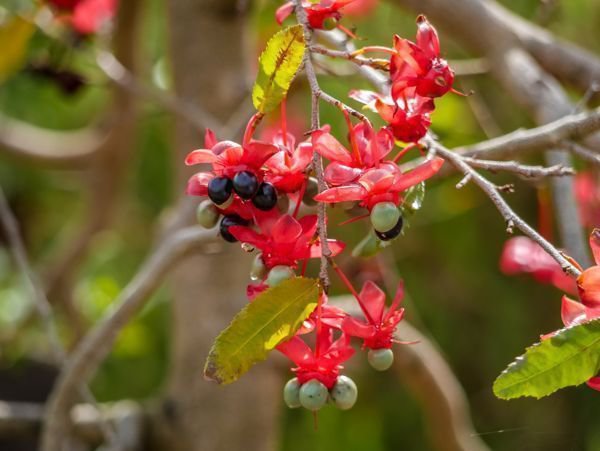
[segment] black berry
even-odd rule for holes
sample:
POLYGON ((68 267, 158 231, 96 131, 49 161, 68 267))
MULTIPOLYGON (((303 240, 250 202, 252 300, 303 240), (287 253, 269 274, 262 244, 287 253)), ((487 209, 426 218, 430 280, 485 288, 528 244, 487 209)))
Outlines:
POLYGON ((257 192, 259 187, 258 179, 254 174, 248 171, 241 171, 236 174, 233 179, 233 188, 240 198, 247 200, 252 199, 257 192))
POLYGON ((246 220, 245 220, 237 215, 229 215, 222 218, 220 225, 220 234, 223 239, 231 243, 237 242, 237 240, 230 232, 228 227, 236 225, 246 226, 250 223, 246 220))
POLYGON ((232 192, 233 186, 232 181, 225 177, 216 177, 209 181, 208 188, 208 196, 215 204, 220 205, 225 203, 230 197, 232 192))
POLYGON ((378 238, 383 241, 388 241, 393 239, 397 237, 401 233, 403 225, 403 219, 401 215, 395 226, 391 229, 385 232, 382 232, 375 230, 375 232, 378 238))
POLYGON ((258 209, 265 211, 271 210, 277 203, 277 193, 276 189, 272 184, 267 182, 261 183, 255 196, 253 197, 252 202, 258 209))

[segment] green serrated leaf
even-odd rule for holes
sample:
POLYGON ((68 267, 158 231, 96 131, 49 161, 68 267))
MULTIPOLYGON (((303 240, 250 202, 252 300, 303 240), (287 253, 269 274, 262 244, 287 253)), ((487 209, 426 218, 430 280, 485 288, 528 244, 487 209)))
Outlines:
POLYGON ((14 16, 0 26, 0 49, 2 49, 0 53, 0 84, 20 69, 25 57, 28 44, 35 30, 35 24, 18 16, 14 16))
POLYGON ((425 195, 425 182, 420 182, 407 190, 404 196, 404 201, 401 206, 404 216, 413 214, 421 208, 422 206, 425 195))
POLYGON ((317 305, 319 291, 317 279, 297 277, 284 282, 263 292, 236 315, 229 326, 217 337, 206 361, 204 372, 205 377, 220 384, 228 384, 236 380, 256 363, 265 359, 270 351, 280 343, 292 337, 317 305))
POLYGON ((580 385, 592 377, 597 375, 600 369, 600 319, 560 330, 552 337, 542 341, 528 348, 525 353, 508 366, 496 380, 493 387, 494 392, 497 397, 503 399, 511 399, 526 396, 540 398, 548 395, 564 387, 580 385))
POLYGON ((294 25, 281 30, 270 39, 259 60, 259 71, 253 88, 252 97, 254 106, 260 113, 266 113, 277 107, 285 97, 295 76, 301 65, 306 46, 302 26, 294 25))

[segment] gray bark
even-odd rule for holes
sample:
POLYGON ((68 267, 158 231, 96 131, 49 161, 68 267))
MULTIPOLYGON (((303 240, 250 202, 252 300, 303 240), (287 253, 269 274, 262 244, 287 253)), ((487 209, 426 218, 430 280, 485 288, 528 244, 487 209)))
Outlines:
MULTIPOLYGON (((172 325, 173 339, 169 380, 161 411, 159 449, 172 451, 265 450, 274 449, 278 427, 277 415, 281 405, 279 376, 271 365, 262 364, 231 386, 220 387, 203 379, 202 374, 204 362, 213 340, 247 301, 245 296, 250 260, 237 245, 224 244, 217 254, 193 256, 182 263, 174 272, 170 282, 174 296, 172 325)), ((175 87, 178 96, 198 104, 223 121, 237 109, 247 93, 245 87, 244 16, 233 1, 189 0, 169 0, 168 8, 175 87)), ((176 167, 183 168, 183 158, 187 152, 203 145, 203 139, 194 128, 180 121, 175 128, 176 167)), ((181 170, 176 189, 181 193, 190 172, 181 170)))

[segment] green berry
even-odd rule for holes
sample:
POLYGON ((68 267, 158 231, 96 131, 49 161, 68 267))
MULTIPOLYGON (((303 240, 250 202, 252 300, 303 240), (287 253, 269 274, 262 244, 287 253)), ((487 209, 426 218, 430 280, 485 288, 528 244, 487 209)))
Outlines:
POLYGON ((305 191, 302 200, 306 206, 313 206, 317 204, 317 201, 314 200, 314 197, 318 194, 319 190, 318 183, 317 179, 313 177, 309 177, 307 183, 305 191))
POLYGON ((220 215, 217 209, 213 203, 209 200, 205 200, 198 205, 196 213, 196 217, 199 224, 203 227, 209 229, 214 227, 217 223, 219 219, 220 215))
POLYGON ((371 222, 375 230, 381 232, 387 232, 395 227, 401 215, 400 211, 394 203, 390 202, 381 202, 376 204, 371 211, 370 216, 371 222))
POLYGON ((369 350, 368 355, 368 361, 371 366, 378 371, 384 371, 390 368, 393 363, 394 359, 394 355, 391 349, 384 348, 382 349, 373 349, 369 350))
POLYGON ((300 384, 297 378, 293 378, 288 381, 284 387, 283 394, 284 401, 288 407, 293 409, 301 406, 300 399, 300 384))
POLYGON ((326 404, 328 397, 328 391, 324 384, 314 378, 301 386, 299 393, 299 399, 302 406, 311 411, 316 411, 322 408, 326 404))
POLYGON ((330 392, 331 398, 337 407, 342 410, 347 410, 353 407, 356 402, 358 394, 357 387, 353 380, 351 378, 342 375, 338 377, 336 383, 330 392))
POLYGON ((272 268, 269 273, 266 280, 266 284, 271 287, 277 286, 278 285, 285 280, 289 279, 295 276, 294 271, 289 266, 279 265, 272 268))
POLYGON ((255 281, 258 280, 262 280, 266 274, 267 270, 262 258, 262 254, 258 253, 255 257, 253 261, 250 273, 250 278, 255 281))

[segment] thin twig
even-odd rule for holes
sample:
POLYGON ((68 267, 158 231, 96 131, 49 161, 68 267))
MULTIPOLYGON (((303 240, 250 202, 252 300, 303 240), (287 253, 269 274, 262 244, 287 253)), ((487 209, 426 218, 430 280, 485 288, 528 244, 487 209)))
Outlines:
POLYGON ((138 81, 116 57, 110 52, 106 50, 98 50, 96 60, 98 66, 110 80, 119 86, 139 96, 148 98, 160 105, 166 110, 186 120, 197 128, 202 131, 207 127, 212 129, 218 134, 222 134, 223 130, 221 123, 210 114, 197 105, 187 102, 168 93, 150 87, 138 81))
MULTIPOLYGON (((304 58, 304 68, 309 84, 311 92, 311 129, 316 130, 320 128, 319 107, 319 99, 321 98, 326 101, 331 97, 323 94, 319 86, 314 67, 312 63, 310 47, 305 51, 304 58)), ((318 216, 318 233, 321 246, 321 260, 319 277, 324 291, 328 291, 330 284, 328 272, 329 260, 331 253, 328 243, 326 219, 326 207, 325 203, 319 203, 317 210, 318 216)), ((306 42, 311 43, 313 39, 312 30, 309 26, 306 12, 302 6, 300 0, 294 0, 295 10, 298 23, 302 25, 306 42)), ((313 165, 318 181, 318 191, 321 192, 327 188, 324 178, 323 161, 321 155, 314 151, 313 160, 313 165)))
POLYGON ((462 156, 446 148, 439 143, 429 138, 427 141, 428 145, 435 148, 437 154, 449 162, 461 172, 470 176, 470 180, 479 186, 495 205, 505 220, 507 225, 507 232, 512 233, 515 226, 526 235, 536 242, 550 255, 560 264, 562 269, 568 274, 575 276, 579 276, 580 272, 564 255, 530 226, 512 210, 500 194, 496 186, 476 171, 466 162, 462 156))
MULTIPOLYGON (((24 244, 19 231, 18 223, 10 208, 4 192, 0 186, 0 222, 5 233, 9 249, 32 297, 35 307, 42 322, 52 355, 52 361, 60 367, 66 361, 66 354, 59 337, 51 305, 48 300, 35 273, 31 267, 24 244)), ((88 386, 84 383, 77 382, 74 387, 75 395, 79 394, 89 403, 96 405, 96 402, 88 386)), ((107 423, 102 426, 104 435, 109 443, 116 444, 116 436, 110 425, 107 423)))
POLYGON ((600 130, 600 108, 593 111, 569 115, 541 126, 526 130, 518 130, 474 145, 455 148, 454 151, 466 156, 474 156, 482 159, 505 158, 517 154, 521 155, 526 152, 542 151, 560 144, 568 139, 575 140, 580 139, 600 130))
POLYGON ((571 176, 575 174, 575 170, 573 168, 557 165, 548 167, 542 166, 534 166, 522 164, 516 161, 502 161, 484 160, 463 156, 462 159, 471 166, 477 168, 495 172, 501 171, 510 172, 520 175, 527 178, 540 178, 552 176, 571 176))
POLYGON ((562 147, 569 151, 574 155, 584 160, 597 166, 600 166, 600 154, 593 151, 582 145, 578 144, 574 142, 565 142, 562 147))
POLYGON ((316 53, 335 58, 345 59, 354 63, 360 66, 367 66, 384 71, 389 71, 389 67, 390 65, 389 60, 377 58, 367 58, 348 51, 336 50, 317 45, 312 45, 309 50, 313 53, 316 53))
POLYGON ((68 431, 70 421, 69 411, 76 400, 77 387, 91 378, 112 348, 120 332, 142 308, 150 296, 161 284, 165 276, 188 252, 210 243, 215 239, 214 232, 204 230, 198 227, 189 227, 176 232, 164 241, 158 247, 149 257, 112 305, 114 306, 95 326, 84 338, 64 365, 58 378, 48 403, 42 437, 42 451, 61 451, 61 444, 68 431))

